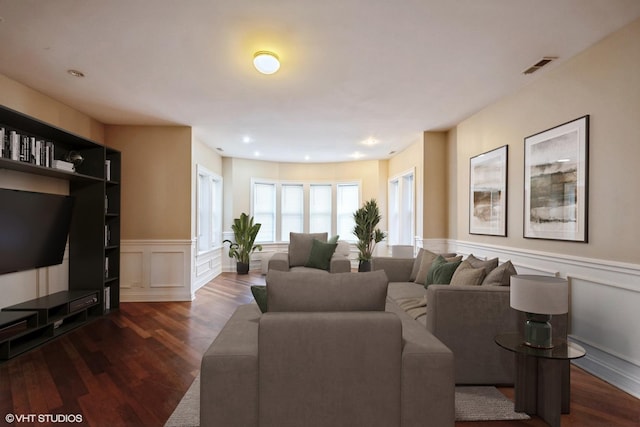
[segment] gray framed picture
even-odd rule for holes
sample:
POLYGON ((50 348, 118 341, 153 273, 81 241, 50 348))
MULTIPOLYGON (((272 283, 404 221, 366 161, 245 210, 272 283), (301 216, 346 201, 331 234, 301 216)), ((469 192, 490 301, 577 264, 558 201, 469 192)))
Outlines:
POLYGON ((525 138, 524 171, 524 238, 546 239, 584 242, 588 242, 588 171, 589 137, 589 115, 574 120, 525 138))
POLYGON ((475 234, 502 236, 507 236, 507 173, 508 147, 506 145, 470 158, 469 219, 469 234, 475 234))

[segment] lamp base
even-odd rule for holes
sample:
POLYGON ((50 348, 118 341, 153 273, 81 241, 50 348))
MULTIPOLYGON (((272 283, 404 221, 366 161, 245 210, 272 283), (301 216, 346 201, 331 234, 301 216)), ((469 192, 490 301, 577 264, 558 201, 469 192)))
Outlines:
POLYGON ((527 319, 525 323, 524 334, 524 344, 530 347, 545 349, 549 349, 553 348, 552 337, 552 327, 550 323, 551 315, 530 313, 526 313, 526 317, 527 319))

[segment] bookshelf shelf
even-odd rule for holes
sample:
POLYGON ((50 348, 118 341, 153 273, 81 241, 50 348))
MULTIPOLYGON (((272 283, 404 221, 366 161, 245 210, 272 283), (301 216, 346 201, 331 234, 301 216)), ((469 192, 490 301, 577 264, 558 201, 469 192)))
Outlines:
MULTIPOLYGON (((69 235, 69 276, 68 293, 88 292, 96 297, 96 303, 78 313, 65 312, 64 303, 56 305, 51 311, 36 310, 37 326, 19 332, 15 337, 2 341, 3 317, 9 316, 8 306, 0 312, 0 359, 6 359, 35 347, 48 340, 83 324, 92 318, 103 315, 119 307, 120 236, 121 156, 119 151, 56 127, 6 107, 0 105, 0 131, 4 129, 5 139, 0 141, 0 169, 69 181, 69 193, 74 199, 74 207, 69 235), (40 141, 39 157, 31 155, 29 161, 11 158, 12 153, 8 138, 11 132, 34 141, 40 141), (54 164, 53 160, 66 160, 70 154, 80 154, 83 162, 75 167, 75 172, 49 167, 54 164), (108 228, 108 239, 105 240, 105 228, 108 228)), ((59 298, 65 298, 57 293, 27 302, 33 305, 36 300, 44 305, 54 294, 59 298)))

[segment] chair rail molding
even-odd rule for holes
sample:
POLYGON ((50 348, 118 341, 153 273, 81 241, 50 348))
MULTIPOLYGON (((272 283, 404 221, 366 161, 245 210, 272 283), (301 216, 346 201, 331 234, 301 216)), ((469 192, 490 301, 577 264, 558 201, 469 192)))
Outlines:
POLYGON ((196 280, 195 240, 121 240, 121 249, 120 294, 122 302, 180 301, 191 301, 195 298, 196 280))
POLYGON ((586 356, 573 362, 578 366, 629 393, 640 398, 640 331, 637 327, 637 307, 640 307, 640 264, 627 263, 511 247, 456 240, 448 240, 447 250, 467 255, 472 253, 476 256, 490 258, 498 257, 501 262, 511 260, 519 273, 552 275, 568 279, 570 286, 570 313, 569 339, 582 345, 587 351, 586 356))

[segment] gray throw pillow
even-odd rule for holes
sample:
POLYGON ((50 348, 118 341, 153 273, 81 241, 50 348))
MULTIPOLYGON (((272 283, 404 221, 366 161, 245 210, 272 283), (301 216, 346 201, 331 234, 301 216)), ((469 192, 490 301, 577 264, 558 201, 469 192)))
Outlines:
POLYGON ((463 285, 473 286, 477 286, 481 285, 483 280, 485 276, 485 269, 481 267, 475 269, 468 260, 464 260, 460 265, 455 271, 450 281, 450 285, 454 286, 463 285))
POLYGON ((414 262, 410 276, 409 280, 411 281, 415 281, 421 265, 422 256, 425 249, 421 248, 420 247, 419 251, 414 260, 414 262))
POLYGON ((472 267, 477 268, 483 268, 485 271, 485 275, 487 275, 494 269, 498 266, 499 262, 497 257, 492 259, 486 260, 482 260, 476 257, 471 253, 466 260, 470 263, 472 267))
POLYGON ((420 263, 420 267, 414 281, 416 283, 424 285, 426 281, 429 270, 434 260, 438 258, 439 255, 427 250, 421 250, 422 256, 420 263))
POLYGON ((510 277, 517 274, 517 272, 510 260, 509 260, 494 269, 487 275, 483 281, 482 286, 510 286, 510 277))

